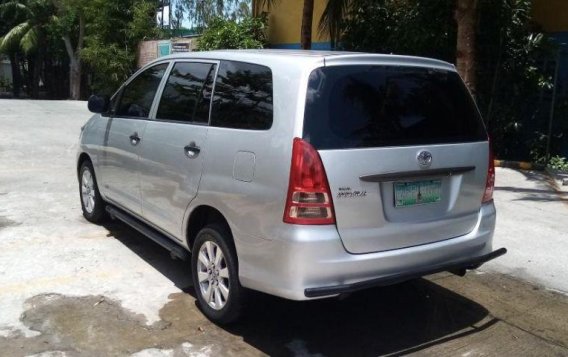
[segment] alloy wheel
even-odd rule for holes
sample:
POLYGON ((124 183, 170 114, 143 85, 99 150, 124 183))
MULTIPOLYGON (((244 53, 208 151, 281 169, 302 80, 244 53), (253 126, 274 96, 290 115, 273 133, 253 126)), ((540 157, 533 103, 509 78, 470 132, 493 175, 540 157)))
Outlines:
POLYGON ((81 183, 81 192, 83 204, 85 209, 88 213, 93 213, 95 206, 95 192, 94 181, 91 173, 89 169, 85 169, 82 174, 81 183))
POLYGON ((222 249, 215 243, 208 240, 199 249, 197 264, 197 272, 200 292, 203 298, 210 307, 216 310, 221 310, 227 303, 230 294, 229 271, 222 249))

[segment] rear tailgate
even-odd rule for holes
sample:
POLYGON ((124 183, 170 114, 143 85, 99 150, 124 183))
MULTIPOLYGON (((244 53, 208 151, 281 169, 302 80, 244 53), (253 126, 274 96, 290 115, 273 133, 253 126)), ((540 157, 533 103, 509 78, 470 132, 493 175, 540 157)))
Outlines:
POLYGON ((351 65, 337 66, 315 69, 310 78, 304 125, 304 139, 310 142, 320 153, 332 192, 338 231, 347 250, 353 253, 376 252, 420 245, 468 234, 476 225, 487 174, 489 151, 486 133, 475 105, 458 75, 453 71, 405 66, 351 65))

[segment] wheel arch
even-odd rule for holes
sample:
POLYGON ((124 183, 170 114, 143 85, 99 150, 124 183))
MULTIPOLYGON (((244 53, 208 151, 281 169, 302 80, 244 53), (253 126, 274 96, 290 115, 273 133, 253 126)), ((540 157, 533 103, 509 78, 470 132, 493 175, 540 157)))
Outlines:
POLYGON ((234 239, 230 225, 224 215, 217 209, 208 205, 200 205, 192 210, 187 220, 186 233, 186 244, 190 251, 192 250, 194 242, 200 230, 207 225, 215 223, 223 225, 226 228, 230 238, 228 242, 236 250, 234 239))
POLYGON ((82 152, 79 156, 77 162, 77 176, 79 177, 81 166, 82 166, 84 162, 88 161, 92 163, 90 164, 93 164, 92 160, 88 154, 84 152, 82 152))

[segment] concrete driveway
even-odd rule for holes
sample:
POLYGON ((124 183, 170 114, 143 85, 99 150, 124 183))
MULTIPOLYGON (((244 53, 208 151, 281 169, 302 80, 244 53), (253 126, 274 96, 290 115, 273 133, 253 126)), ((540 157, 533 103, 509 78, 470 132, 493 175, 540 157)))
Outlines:
POLYGON ((81 217, 75 172, 75 151, 80 128, 89 116, 84 102, 25 101, 0 100, 0 356, 40 355, 45 356, 226 356, 289 355, 293 356, 458 355, 568 355, 568 309, 568 298, 549 289, 566 291, 568 239, 568 207, 539 174, 499 169, 495 197, 500 214, 495 246, 508 246, 510 254, 463 279, 445 273, 395 286, 361 292, 346 299, 298 303, 252 293, 248 314, 239 325, 221 329, 207 321, 196 307, 188 265, 171 259, 161 248, 120 223, 97 226, 88 223, 81 217))
POLYGON ((509 169, 498 169, 495 193, 495 201, 498 212, 498 222, 495 234, 495 245, 504 246, 509 249, 509 253, 501 258, 493 261, 483 267, 483 270, 500 272, 542 285, 548 288, 568 293, 568 193, 558 191, 550 178, 543 172, 520 171, 509 169))

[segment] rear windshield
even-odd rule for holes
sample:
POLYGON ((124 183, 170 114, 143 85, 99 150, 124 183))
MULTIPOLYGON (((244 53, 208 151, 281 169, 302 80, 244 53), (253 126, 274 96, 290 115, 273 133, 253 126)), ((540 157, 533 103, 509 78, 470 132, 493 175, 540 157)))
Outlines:
POLYGON ((306 103, 304 125, 304 138, 318 149, 339 149, 437 144, 483 141, 488 139, 478 111, 469 93, 457 73, 443 70, 398 66, 370 66, 343 66, 325 67, 314 70, 310 76, 306 103))

